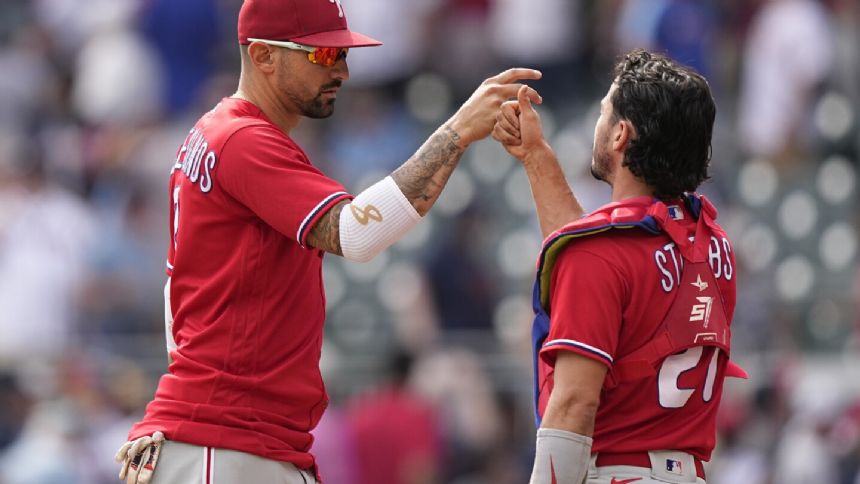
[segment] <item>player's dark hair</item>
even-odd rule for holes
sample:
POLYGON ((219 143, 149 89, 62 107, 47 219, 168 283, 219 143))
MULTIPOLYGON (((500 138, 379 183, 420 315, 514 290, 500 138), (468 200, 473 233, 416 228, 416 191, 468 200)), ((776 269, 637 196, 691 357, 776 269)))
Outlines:
POLYGON ((665 56, 635 48, 615 65, 615 81, 617 87, 611 99, 616 121, 622 118, 632 123, 636 133, 625 153, 624 166, 654 189, 654 196, 663 199, 679 197, 686 191, 693 191, 708 178, 712 132, 716 109, 707 80, 692 69, 678 64, 665 56))

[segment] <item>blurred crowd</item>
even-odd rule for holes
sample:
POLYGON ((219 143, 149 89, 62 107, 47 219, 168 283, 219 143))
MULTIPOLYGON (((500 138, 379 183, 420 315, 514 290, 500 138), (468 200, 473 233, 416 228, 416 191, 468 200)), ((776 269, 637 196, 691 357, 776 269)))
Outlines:
MULTIPOLYGON (((727 384, 719 426, 719 445, 708 471, 711 484, 860 484, 860 334, 857 316, 857 176, 860 141, 860 6, 856 0, 342 0, 351 27, 385 41, 382 47, 349 52, 350 78, 330 120, 306 120, 293 134, 318 166, 356 193, 404 161, 482 80, 511 65, 541 68, 542 120, 574 189, 587 210, 607 202, 609 191, 588 175, 594 121, 616 57, 634 46, 660 50, 709 77, 718 106, 711 179, 701 190, 715 201, 738 258, 739 300, 734 325, 733 356, 752 374, 751 380, 727 384)), ((105 484, 117 478, 112 456, 149 399, 165 366, 162 287, 167 243, 167 177, 178 148, 195 119, 236 88, 239 60, 234 21, 242 0, 3 0, 0 4, 0 344, 0 484, 105 484)), ((328 315, 322 367, 332 403, 316 433, 315 449, 326 482, 337 484, 523 483, 529 476, 534 442, 529 339, 533 264, 541 242, 527 181, 515 161, 491 140, 472 147, 432 212, 409 236, 370 264, 351 264, 330 255, 325 262, 328 315)))

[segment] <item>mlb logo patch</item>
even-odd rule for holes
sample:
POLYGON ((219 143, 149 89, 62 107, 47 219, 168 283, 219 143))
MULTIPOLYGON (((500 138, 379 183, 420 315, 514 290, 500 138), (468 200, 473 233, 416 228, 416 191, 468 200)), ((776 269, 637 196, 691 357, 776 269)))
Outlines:
POLYGON ((680 207, 676 205, 672 205, 667 207, 668 213, 670 217, 675 220, 680 220, 684 219, 684 214, 680 207))
POLYGON ((683 475, 682 463, 683 462, 671 459, 666 459, 666 470, 670 473, 679 475, 683 475))

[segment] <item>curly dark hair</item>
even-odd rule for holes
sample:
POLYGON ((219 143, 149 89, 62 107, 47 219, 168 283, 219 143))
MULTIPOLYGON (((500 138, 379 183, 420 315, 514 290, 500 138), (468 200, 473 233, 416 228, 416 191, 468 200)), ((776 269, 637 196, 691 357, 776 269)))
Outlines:
POLYGON ((712 131, 716 109, 707 80, 692 69, 678 64, 665 56, 640 49, 635 49, 623 57, 615 66, 615 83, 617 87, 611 98, 615 120, 624 119, 632 123, 636 133, 625 153, 624 166, 654 189, 654 195, 664 200, 679 197, 685 192, 696 190, 699 185, 709 178, 708 169, 710 160, 712 131))

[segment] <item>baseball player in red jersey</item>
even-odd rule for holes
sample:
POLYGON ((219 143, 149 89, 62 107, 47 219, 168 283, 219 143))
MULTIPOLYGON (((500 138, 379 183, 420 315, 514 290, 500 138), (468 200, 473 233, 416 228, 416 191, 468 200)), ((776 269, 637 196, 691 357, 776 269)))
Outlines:
POLYGON ((614 82, 601 102, 601 112, 595 128, 592 167, 592 175, 612 186, 612 202, 581 219, 582 209, 570 191, 554 153, 542 136, 539 118, 523 92, 517 101, 504 103, 492 135, 525 164, 545 240, 539 261, 535 293, 536 320, 534 325, 537 444, 531 484, 705 483, 703 462, 709 459, 715 443, 715 421, 725 376, 744 376, 743 371, 729 361, 730 323, 735 305, 736 283, 733 249, 725 233, 716 222, 716 211, 707 199, 692 192, 707 178, 715 106, 705 78, 661 55, 638 50, 629 53, 616 65, 614 82))
MULTIPOLYGON (((238 28, 242 67, 238 91, 205 114, 190 131, 172 164, 169 187, 171 240, 167 259, 166 330, 170 363, 142 420, 134 425, 116 458, 122 463, 120 478, 130 482, 308 483, 317 481, 311 433, 329 402, 319 369, 325 311, 321 265, 325 251, 356 261, 367 261, 405 234, 431 208, 468 145, 489 135, 501 104, 518 93, 517 79, 539 79, 540 73, 530 69, 511 69, 485 81, 456 113, 399 169, 355 197, 315 167, 289 134, 303 117, 323 118, 332 114, 339 86, 350 77, 346 60, 349 48, 379 45, 378 41, 349 30, 340 0, 245 0, 239 15, 238 28)), ((535 103, 541 101, 535 90, 528 91, 535 103)))

